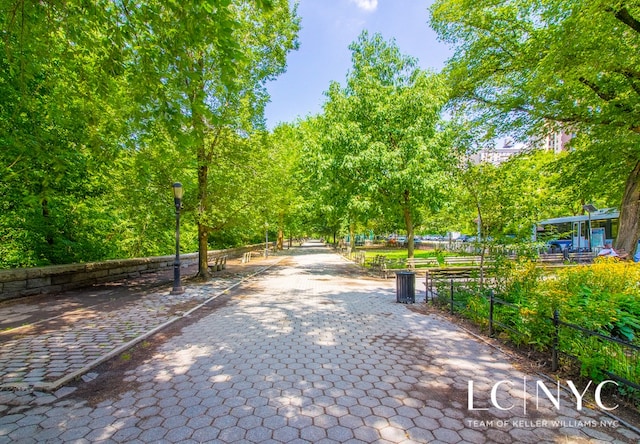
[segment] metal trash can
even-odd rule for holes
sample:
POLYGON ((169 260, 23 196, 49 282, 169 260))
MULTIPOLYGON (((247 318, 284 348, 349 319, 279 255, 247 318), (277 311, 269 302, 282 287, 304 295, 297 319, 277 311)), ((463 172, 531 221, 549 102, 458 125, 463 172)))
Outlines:
POLYGON ((396 278, 397 300, 398 303, 415 303, 415 272, 396 272, 396 278))

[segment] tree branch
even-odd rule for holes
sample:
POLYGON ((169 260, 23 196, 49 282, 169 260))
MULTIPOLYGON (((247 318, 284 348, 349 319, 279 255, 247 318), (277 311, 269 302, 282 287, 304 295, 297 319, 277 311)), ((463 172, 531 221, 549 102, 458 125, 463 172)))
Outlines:
POLYGON ((640 96, 640 85, 637 80, 640 80, 640 72, 633 71, 629 69, 624 69, 615 72, 617 72, 625 77, 628 81, 632 89, 640 96))
POLYGON ((580 76, 579 81, 588 87, 599 97, 603 100, 607 102, 611 101, 611 100, 615 99, 615 96, 611 94, 605 92, 597 85, 584 77, 580 76))
MULTIPOLYGON (((521 106, 514 106, 502 113, 507 113, 515 111, 523 113, 532 116, 561 123, 565 123, 569 124, 576 123, 581 123, 591 125, 614 125, 618 127, 622 127, 625 126, 623 123, 609 119, 590 119, 580 115, 561 116, 557 115, 552 115, 543 113, 537 114, 521 106)), ((472 93, 471 99, 486 105, 503 110, 505 108, 504 104, 492 101, 472 93)), ((640 133, 640 125, 626 126, 630 130, 636 133, 640 133)))
MULTIPOLYGON (((607 93, 602 90, 599 86, 585 78, 580 76, 579 81, 591 89, 599 97, 606 102, 610 102, 616 99, 618 95, 607 93)), ((625 113, 633 114, 633 109, 627 105, 620 103, 613 103, 613 106, 618 109, 625 113)))
POLYGON ((607 8, 607 12, 613 12, 616 19, 627 25, 635 31, 640 33, 640 21, 632 16, 627 8, 622 8, 618 10, 614 10, 613 8, 607 8))

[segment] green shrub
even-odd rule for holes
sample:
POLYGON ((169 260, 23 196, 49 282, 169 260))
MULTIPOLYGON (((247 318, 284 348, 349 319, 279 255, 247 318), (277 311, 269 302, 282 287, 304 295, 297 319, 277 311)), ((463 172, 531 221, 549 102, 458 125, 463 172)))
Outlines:
POLYGON ((597 332, 639 344, 638 337, 640 332, 640 266, 634 263, 618 262, 608 259, 600 259, 591 265, 566 268, 558 272, 555 276, 544 283, 545 294, 552 302, 552 309, 558 309, 563 320, 597 332))
MULTIPOLYGON (((526 344, 542 351, 549 351, 553 345, 555 330, 552 320, 554 311, 558 310, 561 321, 638 346, 640 345, 640 265, 608 259, 597 259, 594 264, 568 267, 556 270, 546 270, 527 260, 519 261, 496 261, 491 270, 495 274, 494 290, 496 296, 509 304, 494 304, 494 320, 509 328, 495 327, 501 336, 517 345, 526 344)), ((640 355, 630 348, 568 327, 561 327, 558 347, 561 351, 580 360, 580 373, 597 381, 608 378, 607 371, 640 385, 640 355)), ((461 314, 484 327, 488 324, 489 304, 486 295, 478 285, 471 284, 464 286, 456 286, 454 298, 459 307, 464 304, 461 314)), ((448 303, 449 289, 442 286, 439 290, 447 295, 443 303, 448 303)))

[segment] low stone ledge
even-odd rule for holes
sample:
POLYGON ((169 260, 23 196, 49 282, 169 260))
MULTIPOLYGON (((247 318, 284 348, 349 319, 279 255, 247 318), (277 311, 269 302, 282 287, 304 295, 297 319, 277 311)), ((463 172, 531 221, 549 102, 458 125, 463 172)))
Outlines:
POLYGON ((70 264, 66 265, 55 265, 43 267, 38 267, 25 269, 27 272, 27 278, 48 277, 75 273, 80 272, 85 270, 85 264, 70 264))
POLYGON ((27 288, 27 280, 25 279, 21 279, 23 280, 19 280, 8 282, 4 282, 3 285, 3 291, 8 292, 6 293, 18 292, 27 288))
MULTIPOLYGON (((58 292, 135 277, 162 269, 173 267, 175 259, 174 255, 143 258, 120 259, 97 262, 4 270, 0 270, 0 301, 11 299, 23 296, 58 292)), ((256 247, 265 248, 263 244, 220 250, 210 250, 207 254, 208 258, 224 255, 231 257, 238 257, 247 251, 253 251, 256 247)), ((198 262, 199 257, 198 253, 180 254, 181 265, 184 267, 198 262)))
POLYGON ((0 270, 0 283, 11 282, 20 280, 24 280, 28 278, 27 269, 13 269, 9 270, 0 270))
POLYGON ((37 278, 32 278, 27 280, 27 289, 33 289, 50 286, 51 284, 51 278, 49 277, 39 277, 37 278))

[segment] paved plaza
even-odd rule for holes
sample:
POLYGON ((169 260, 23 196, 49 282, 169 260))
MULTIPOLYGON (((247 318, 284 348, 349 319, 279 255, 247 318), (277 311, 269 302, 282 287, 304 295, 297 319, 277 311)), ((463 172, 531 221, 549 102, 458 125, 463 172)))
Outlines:
MULTIPOLYGON (((570 391, 561 390, 557 407, 543 394, 536 403, 536 388, 541 375, 523 373, 512 365, 509 356, 436 314, 425 314, 396 302, 395 281, 365 276, 358 267, 320 245, 311 243, 282 256, 262 260, 262 267, 192 287, 177 300, 168 299, 167 289, 147 292, 117 308, 108 304, 76 310, 72 329, 65 327, 60 335, 39 334, 36 324, 5 340, 0 355, 0 443, 73 442, 159 442, 392 443, 639 443, 638 424, 628 424, 589 404, 578 409, 570 391), (184 325, 156 347, 148 358, 124 369, 121 375, 104 377, 95 365, 124 351, 131 343, 170 326, 178 318, 184 325), (119 388, 98 399, 87 395, 92 384, 119 388)), ((13 314, 28 322, 29 308, 13 305, 13 314)), ((543 378, 551 396, 557 394, 557 386, 543 378)))

